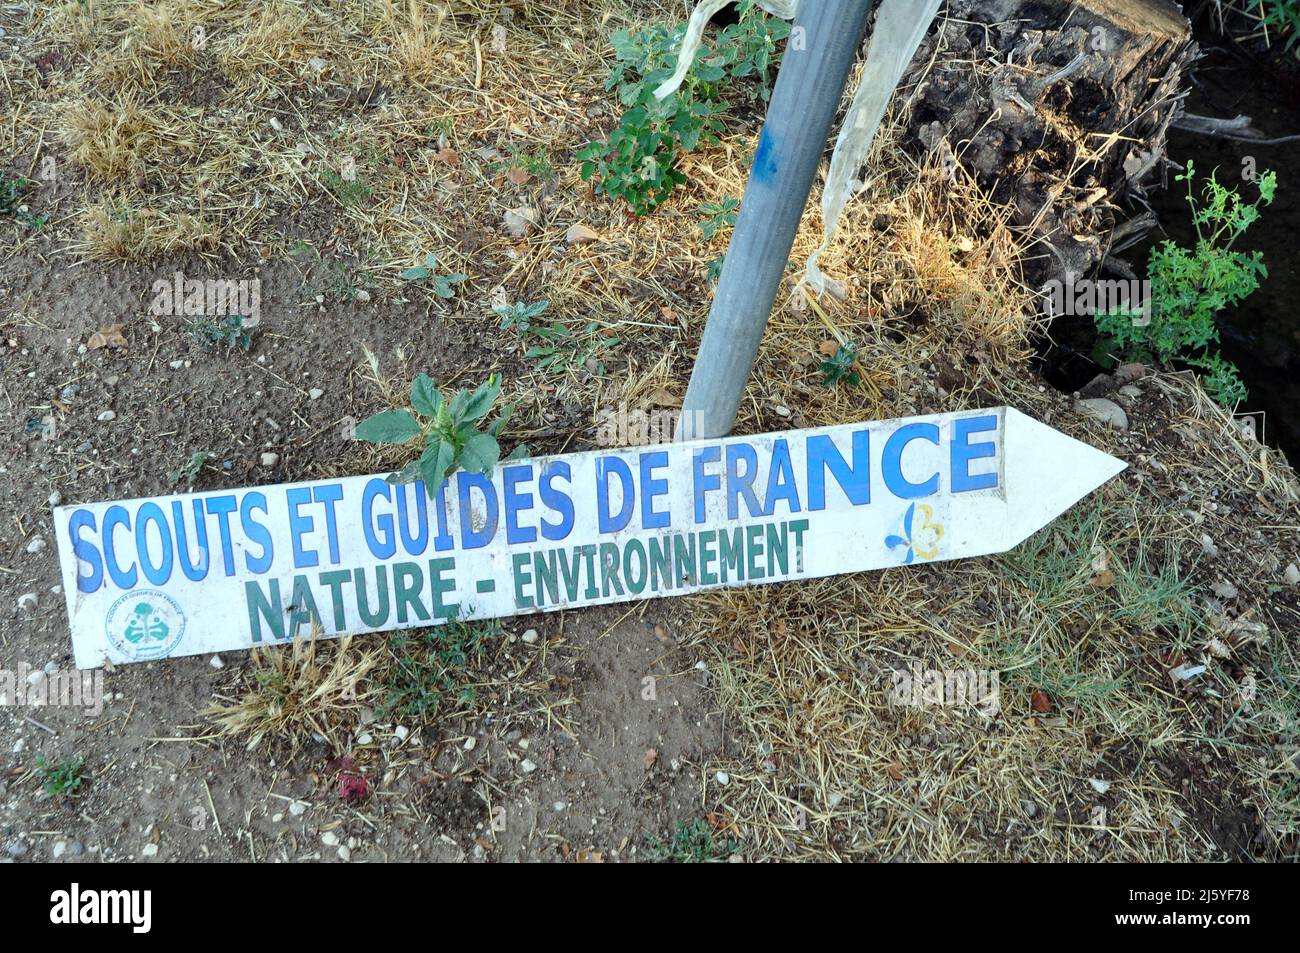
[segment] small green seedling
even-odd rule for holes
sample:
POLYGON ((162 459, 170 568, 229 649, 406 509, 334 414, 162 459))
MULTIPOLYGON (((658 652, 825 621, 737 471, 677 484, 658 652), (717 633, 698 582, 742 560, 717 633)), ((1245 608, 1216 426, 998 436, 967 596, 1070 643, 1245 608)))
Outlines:
POLYGON ((360 176, 347 178, 332 169, 324 169, 320 175, 320 181, 325 188, 329 190, 344 207, 352 207, 366 200, 371 194, 371 189, 360 176))
POLYGON ((242 315, 229 314, 217 319, 207 317, 197 318, 187 323, 186 329, 194 343, 207 348, 211 348, 222 345, 228 348, 238 348, 246 352, 250 350, 256 328, 247 324, 248 318, 242 315))
MULTIPOLYGON (((447 401, 428 375, 421 372, 411 386, 411 411, 400 409, 384 411, 369 418, 357 426, 355 434, 358 439, 377 444, 400 445, 417 443, 421 453, 419 458, 388 478, 390 483, 408 483, 422 480, 430 497, 436 496, 444 481, 459 469, 490 475, 500 459, 499 436, 513 411, 513 405, 507 407, 486 427, 480 428, 480 423, 491 410, 501 391, 501 382, 495 374, 473 391, 460 390, 447 401)), ((507 460, 526 456, 527 448, 521 445, 507 460)))
POLYGON ((33 183, 21 175, 17 176, 0 175, 0 217, 12 217, 19 222, 36 229, 48 224, 49 218, 45 215, 38 215, 23 209, 23 197, 33 183))
POLYGON ((534 361, 539 370, 551 372, 585 369, 598 376, 605 375, 605 365, 598 355, 620 343, 620 337, 607 335, 599 321, 588 321, 578 332, 559 320, 548 325, 531 326, 524 334, 536 342, 525 351, 525 358, 534 361))
POLYGON ((419 722, 433 718, 444 699, 453 699, 462 704, 471 703, 477 695, 467 669, 481 658, 491 642, 502 635, 502 627, 499 619, 473 623, 454 618, 441 627, 416 633, 400 631, 392 635, 390 642, 395 663, 385 679, 384 691, 377 708, 380 717, 419 722))
POLYGON ((857 387, 861 382, 861 377, 857 369, 857 347, 851 342, 846 342, 838 347, 834 355, 821 363, 820 369, 824 376, 824 385, 828 388, 832 388, 842 383, 857 387))
POLYGON ((44 776, 43 786, 50 795, 67 797, 74 795, 82 785, 83 781, 81 773, 84 763, 83 758, 63 759, 52 765, 48 764, 42 754, 36 756, 36 767, 44 776))
POLYGON ((710 261, 707 265, 706 274, 706 280, 710 286, 715 287, 719 284, 724 265, 725 265, 726 256, 724 255, 710 261))
POLYGON ((455 295, 454 285, 461 283, 469 279, 466 273, 453 273, 440 276, 437 272, 439 262, 437 256, 431 253, 426 256, 424 264, 406 269, 399 274, 402 279, 409 282, 422 282, 432 278, 433 282, 431 289, 436 296, 442 299, 452 299, 455 295))
POLYGON ((725 196, 721 201, 714 203, 706 203, 700 207, 700 212, 703 217, 699 222, 699 226, 706 241, 711 241, 724 229, 734 226, 738 217, 740 201, 731 196, 725 196))
POLYGON ((175 470, 168 472, 170 484, 175 485, 183 481, 189 486, 193 486, 199 477, 205 462, 211 454, 209 451, 195 451, 188 460, 175 470))
POLYGON ((724 861, 739 850, 739 844, 730 838, 718 839, 705 819, 697 819, 692 824, 680 823, 668 842, 652 840, 649 846, 649 853, 652 859, 672 863, 704 863, 724 861))
POLYGON ((503 305, 495 306, 493 310, 502 319, 501 328, 507 330, 513 327, 520 333, 527 334, 532 328, 534 319, 545 313, 549 306, 549 300, 543 300, 530 304, 521 301, 509 306, 503 305))

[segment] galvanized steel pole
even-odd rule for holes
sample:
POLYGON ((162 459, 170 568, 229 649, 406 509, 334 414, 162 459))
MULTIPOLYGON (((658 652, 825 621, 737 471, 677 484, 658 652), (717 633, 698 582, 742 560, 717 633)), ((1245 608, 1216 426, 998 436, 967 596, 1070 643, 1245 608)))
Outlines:
POLYGON ((724 437, 732 426, 790 255, 796 233, 869 17, 871 0, 803 0, 782 63, 735 228, 684 403, 677 439, 724 437))

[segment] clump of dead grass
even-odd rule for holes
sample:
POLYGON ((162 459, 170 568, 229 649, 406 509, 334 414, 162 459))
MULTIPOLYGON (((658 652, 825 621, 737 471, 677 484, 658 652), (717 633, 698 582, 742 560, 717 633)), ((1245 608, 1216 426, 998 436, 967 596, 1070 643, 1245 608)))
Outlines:
POLYGON ((248 751, 267 743, 285 744, 294 752, 315 738, 324 738, 334 750, 343 750, 351 729, 358 723, 361 710, 376 690, 370 680, 382 654, 378 648, 359 649, 348 636, 331 643, 320 643, 315 632, 310 639, 295 638, 291 646, 256 648, 250 653, 249 666, 236 674, 233 685, 204 711, 224 735, 245 740, 248 751))
POLYGON ((199 215, 180 212, 175 213, 151 208, 136 209, 123 204, 106 201, 89 206, 81 215, 82 235, 77 246, 87 254, 107 260, 127 262, 148 262, 163 254, 191 251, 204 252, 215 248, 218 241, 218 228, 213 222, 199 215))

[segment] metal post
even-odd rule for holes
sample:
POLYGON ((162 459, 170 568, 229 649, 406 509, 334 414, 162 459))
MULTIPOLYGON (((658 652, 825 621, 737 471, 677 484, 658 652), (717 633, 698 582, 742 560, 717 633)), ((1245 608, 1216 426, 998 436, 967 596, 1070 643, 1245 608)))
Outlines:
POLYGON ((805 0, 800 7, 781 67, 733 235, 683 407, 678 439, 711 438, 727 435, 732 426, 787 264, 797 231, 871 8, 871 0, 805 0))

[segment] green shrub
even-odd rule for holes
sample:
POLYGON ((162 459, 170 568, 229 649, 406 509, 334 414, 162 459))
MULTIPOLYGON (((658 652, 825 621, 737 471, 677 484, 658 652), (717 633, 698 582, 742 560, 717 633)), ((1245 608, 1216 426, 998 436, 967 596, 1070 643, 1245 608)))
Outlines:
POLYGON ((1234 366, 1211 348, 1220 340, 1215 318, 1224 308, 1237 305, 1255 291, 1268 273, 1261 252, 1241 252, 1232 247, 1261 215, 1260 206, 1272 204, 1276 189, 1276 173, 1266 171, 1255 180, 1259 195, 1254 202, 1245 202, 1237 191, 1220 184, 1213 174, 1204 182, 1199 201, 1193 188, 1196 167, 1189 160, 1186 171, 1175 180, 1187 183, 1187 198, 1198 237, 1194 248, 1185 248, 1168 239, 1152 250, 1148 264, 1150 287, 1150 320, 1138 322, 1131 311, 1109 311, 1094 318, 1105 350, 1129 360, 1167 363, 1177 360, 1208 371, 1203 383, 1215 399, 1229 405, 1247 395, 1234 366))
MULTIPOLYGON (((460 390, 447 401, 428 375, 422 373, 411 383, 411 410, 393 409, 372 416, 357 426, 355 434, 358 439, 372 443, 397 445, 417 443, 421 456, 388 478, 391 483, 407 483, 422 479, 429 497, 435 496, 446 479, 459 469, 490 475, 500 459, 499 436, 514 408, 508 405, 487 427, 480 427, 480 421, 488 415, 500 394, 500 379, 494 375, 473 391, 460 390)), ((522 445, 511 456, 512 460, 527 453, 522 445)))
POLYGON ((789 25, 760 11, 751 0, 742 0, 740 21, 722 31, 711 54, 702 48, 680 88, 660 102, 653 91, 674 73, 685 27, 684 23, 673 28, 657 25, 638 32, 618 31, 612 39, 617 61, 606 84, 626 109, 621 122, 605 142, 593 142, 579 153, 584 180, 599 175, 598 192, 626 201, 636 215, 644 215, 662 203, 685 178, 679 167, 679 151, 689 152, 716 141, 722 129, 720 115, 727 110, 726 94, 737 80, 754 75, 758 80, 755 95, 765 102, 770 95, 769 75, 779 59, 777 44, 789 35, 789 25))

